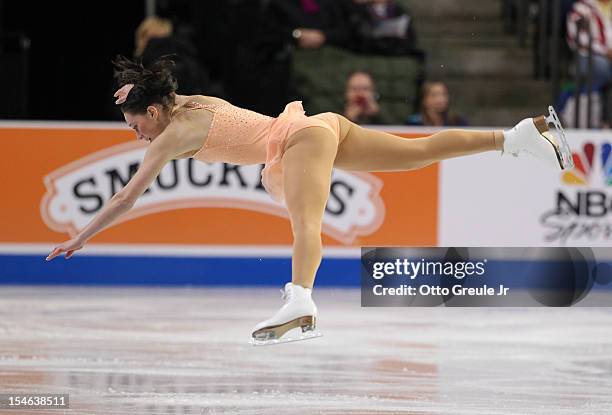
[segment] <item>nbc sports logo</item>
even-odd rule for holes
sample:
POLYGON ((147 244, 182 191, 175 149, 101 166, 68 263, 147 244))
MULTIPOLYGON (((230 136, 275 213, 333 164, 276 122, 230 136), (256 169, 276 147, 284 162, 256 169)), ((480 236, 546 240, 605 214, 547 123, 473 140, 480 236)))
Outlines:
POLYGON ((588 141, 583 144, 582 148, 572 154, 575 166, 573 170, 565 171, 562 175, 562 182, 567 185, 557 189, 553 208, 541 215, 540 222, 545 230, 544 240, 548 243, 552 243, 564 245, 568 242, 574 244, 609 244, 612 240, 612 193, 609 186, 612 185, 612 145, 608 142, 594 144, 588 141))
POLYGON ((588 142, 583 145, 581 152, 573 152, 574 169, 564 172, 562 178, 564 183, 572 185, 589 185, 593 186, 602 185, 612 185, 612 145, 606 142, 596 145, 590 142, 588 142))

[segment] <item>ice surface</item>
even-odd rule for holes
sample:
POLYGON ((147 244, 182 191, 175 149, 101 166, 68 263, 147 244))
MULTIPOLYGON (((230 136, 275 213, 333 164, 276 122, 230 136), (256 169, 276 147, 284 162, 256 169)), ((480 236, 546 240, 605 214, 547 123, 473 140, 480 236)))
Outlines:
POLYGON ((318 329, 325 335, 321 338, 266 347, 254 347, 248 343, 251 327, 273 314, 281 304, 277 288, 202 289, 33 287, 0 287, 0 393, 70 393, 70 411, 6 410, 1 414, 250 414, 361 414, 489 414, 612 414, 612 308, 361 308, 358 290, 316 288, 313 295, 319 310, 318 329))

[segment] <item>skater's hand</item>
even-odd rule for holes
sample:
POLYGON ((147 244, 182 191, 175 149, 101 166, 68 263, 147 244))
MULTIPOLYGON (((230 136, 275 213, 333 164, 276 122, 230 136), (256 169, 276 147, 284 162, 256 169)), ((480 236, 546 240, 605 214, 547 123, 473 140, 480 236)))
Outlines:
POLYGON ((47 256, 46 260, 49 261, 65 252, 66 252, 65 258, 68 259, 73 255, 75 251, 83 248, 84 244, 78 238, 74 238, 69 240, 54 248, 52 252, 47 256))
POLYGON ((368 94, 367 96, 366 94, 366 99, 364 107, 364 113, 369 116, 374 115, 378 113, 380 109, 378 104, 373 94, 368 94))
POLYGON ((356 102, 348 102, 345 108, 344 115, 347 118, 352 121, 354 121, 358 119, 363 113, 363 106, 356 102))

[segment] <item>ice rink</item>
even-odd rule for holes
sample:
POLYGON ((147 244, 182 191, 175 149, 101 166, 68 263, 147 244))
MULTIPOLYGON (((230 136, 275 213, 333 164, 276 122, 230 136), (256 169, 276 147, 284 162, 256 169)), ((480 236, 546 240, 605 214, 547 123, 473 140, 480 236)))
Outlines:
POLYGON ((2 414, 32 414, 55 413, 82 414, 326 414, 331 415, 406 414, 612 414, 612 308, 361 308, 358 289, 315 289, 314 298, 319 308, 319 326, 324 337, 295 343, 258 347, 247 344, 252 326, 273 314, 281 304, 279 289, 6 287, 0 288, 0 393, 69 393, 71 409, 63 411, 21 410, 0 410, 2 414))

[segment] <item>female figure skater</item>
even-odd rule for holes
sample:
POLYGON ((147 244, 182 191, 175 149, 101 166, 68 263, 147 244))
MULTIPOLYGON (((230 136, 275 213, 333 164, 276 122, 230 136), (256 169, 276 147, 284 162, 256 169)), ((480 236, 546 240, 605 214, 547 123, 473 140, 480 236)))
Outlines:
POLYGON ((75 237, 54 248, 47 260, 62 254, 68 259, 91 238, 130 209, 170 160, 189 157, 206 162, 224 162, 236 164, 267 164, 261 174, 263 184, 272 197, 285 203, 290 218, 293 236, 292 281, 285 285, 283 297, 285 304, 273 317, 255 326, 251 339, 266 343, 284 341, 281 337, 290 329, 302 327, 302 338, 311 337, 316 324, 317 308, 311 297, 311 291, 322 253, 321 230, 323 216, 330 189, 332 168, 359 171, 400 171, 417 169, 444 159, 490 151, 498 151, 515 155, 524 150, 562 169, 567 166, 563 152, 564 142, 558 142, 548 131, 548 120, 543 117, 525 119, 509 131, 486 131, 446 130, 421 139, 405 139, 387 133, 365 129, 334 113, 326 113, 306 117, 300 102, 291 102, 276 119, 234 106, 222 99, 205 96, 184 96, 176 94, 177 83, 170 71, 172 61, 161 59, 150 70, 133 61, 119 56, 115 63, 115 76, 120 88, 115 95, 128 125, 135 130, 137 138, 150 143, 140 167, 126 186, 113 196, 90 223, 75 237))

